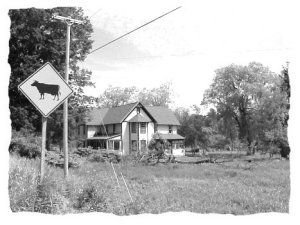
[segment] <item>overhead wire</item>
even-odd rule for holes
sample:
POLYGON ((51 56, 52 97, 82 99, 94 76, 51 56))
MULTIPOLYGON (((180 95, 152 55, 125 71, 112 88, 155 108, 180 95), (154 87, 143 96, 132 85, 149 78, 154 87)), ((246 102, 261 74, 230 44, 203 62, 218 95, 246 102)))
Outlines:
POLYGON ((89 54, 94 53, 94 52, 99 50, 112 43, 132 33, 146 26, 151 23, 152 23, 157 20, 177 10, 182 7, 180 6, 176 8, 156 18, 136 28, 128 32, 123 35, 119 36, 121 37, 116 38, 113 40, 95 49, 88 53, 89 54))

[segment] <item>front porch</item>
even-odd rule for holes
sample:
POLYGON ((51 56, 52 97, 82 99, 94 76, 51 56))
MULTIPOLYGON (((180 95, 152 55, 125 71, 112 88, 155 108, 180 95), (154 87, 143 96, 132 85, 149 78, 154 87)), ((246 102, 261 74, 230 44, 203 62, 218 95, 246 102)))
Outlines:
POLYGON ((170 148, 167 150, 169 154, 173 155, 174 156, 183 156, 185 155, 184 142, 184 137, 180 136, 182 135, 174 134, 159 134, 159 137, 156 138, 161 138, 167 140, 170 144, 170 148))
POLYGON ((92 147, 90 148, 101 150, 101 149, 108 150, 115 150, 122 151, 122 143, 121 136, 119 133, 118 135, 104 136, 99 136, 87 138, 85 142, 84 147, 92 147))

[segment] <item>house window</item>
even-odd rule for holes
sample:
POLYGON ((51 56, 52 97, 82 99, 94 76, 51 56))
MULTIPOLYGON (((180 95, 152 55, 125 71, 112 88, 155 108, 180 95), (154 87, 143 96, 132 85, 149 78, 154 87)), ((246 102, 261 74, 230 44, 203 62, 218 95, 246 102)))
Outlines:
POLYGON ((171 135, 172 131, 172 125, 169 125, 169 132, 171 135))
POLYGON ((141 140, 141 150, 144 151, 146 150, 146 140, 141 140))
POLYGON ((157 123, 154 123, 154 132, 157 132, 157 127, 158 127, 157 123))
POLYGON ((84 136, 86 133, 86 126, 84 125, 82 125, 83 133, 84 136))
POLYGON ((141 129, 140 133, 143 134, 147 133, 146 132, 146 124, 147 123, 143 122, 141 124, 141 129))
POLYGON ((120 148, 120 141, 114 141, 114 150, 119 150, 120 148))
POLYGON ((132 140, 132 151, 137 151, 137 141, 136 140, 132 140))
POLYGON ((136 124, 137 126, 136 122, 133 122, 132 125, 132 133, 136 133, 136 126, 137 128, 136 124))
POLYGON ((113 149, 113 142, 114 141, 110 140, 108 142, 108 149, 113 149))

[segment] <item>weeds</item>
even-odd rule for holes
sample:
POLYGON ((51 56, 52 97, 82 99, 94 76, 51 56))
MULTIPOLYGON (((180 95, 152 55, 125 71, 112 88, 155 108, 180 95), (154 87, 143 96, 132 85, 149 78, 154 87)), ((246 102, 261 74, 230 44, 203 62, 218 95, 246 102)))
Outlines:
POLYGON ((33 211, 45 213, 56 214, 90 212, 100 212, 113 213, 119 215, 128 215, 144 213, 159 213, 171 211, 189 211, 203 213, 219 213, 248 214, 264 212, 288 212, 290 190, 289 169, 289 161, 283 160, 278 161, 272 160, 253 163, 243 162, 233 162, 222 165, 214 164, 188 165, 182 164, 160 164, 149 167, 122 161, 116 168, 117 175, 122 171, 133 199, 132 203, 123 184, 118 188, 110 163, 98 163, 83 161, 80 168, 70 169, 68 181, 63 180, 63 169, 47 166, 44 181, 38 184, 39 160, 23 158, 11 154, 10 161, 9 191, 11 208, 13 212, 26 211, 33 211), (252 169, 243 169, 251 165, 252 169))

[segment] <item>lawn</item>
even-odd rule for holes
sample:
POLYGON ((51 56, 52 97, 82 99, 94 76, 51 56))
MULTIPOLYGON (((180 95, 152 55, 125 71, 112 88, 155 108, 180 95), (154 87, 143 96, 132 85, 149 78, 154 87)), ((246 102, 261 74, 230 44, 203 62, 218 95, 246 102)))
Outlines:
POLYGON ((123 215, 146 213, 160 213, 172 211, 188 211, 202 213, 216 213, 249 214, 265 212, 277 212, 288 213, 289 209, 290 183, 290 177, 289 160, 265 160, 256 162, 236 161, 219 164, 206 163, 200 164, 160 164, 153 166, 147 166, 126 161, 114 165, 120 184, 119 188, 110 163, 99 163, 82 160, 80 168, 70 170, 69 180, 64 182, 62 169, 47 167, 46 177, 41 185, 37 185, 38 181, 38 171, 39 161, 22 158, 15 156, 10 156, 9 192, 12 211, 33 211, 56 214, 90 212, 98 211, 123 215), (122 178, 123 174, 133 201, 130 197, 122 178))

